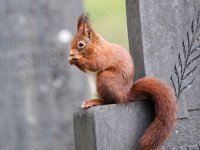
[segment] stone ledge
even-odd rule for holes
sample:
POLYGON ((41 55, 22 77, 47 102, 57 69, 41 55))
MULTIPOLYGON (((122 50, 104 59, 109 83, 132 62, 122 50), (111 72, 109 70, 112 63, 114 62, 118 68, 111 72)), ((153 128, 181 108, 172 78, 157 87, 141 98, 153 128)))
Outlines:
POLYGON ((95 107, 85 110, 79 109, 78 108, 74 114, 74 128, 75 146, 76 150, 115 150, 113 149, 120 150, 138 150, 138 141, 145 130, 149 125, 152 121, 154 117, 154 111, 152 103, 148 102, 138 102, 123 104, 116 105, 116 104, 100 106, 95 107))

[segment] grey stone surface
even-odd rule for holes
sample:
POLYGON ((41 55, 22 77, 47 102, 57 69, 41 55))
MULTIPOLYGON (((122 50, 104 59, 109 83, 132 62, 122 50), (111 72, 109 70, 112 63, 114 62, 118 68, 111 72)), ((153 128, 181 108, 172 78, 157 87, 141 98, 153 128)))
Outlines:
MULTIPOLYGON (((136 79, 146 76, 152 76, 160 78, 166 81, 173 86, 172 84, 171 77, 175 85, 175 88, 178 94, 178 82, 182 84, 182 88, 188 86, 187 90, 186 88, 179 97, 178 104, 179 107, 177 128, 172 137, 163 149, 187 149, 193 145, 199 145, 200 143, 200 135, 199 131, 200 125, 199 123, 200 119, 199 115, 200 111, 200 68, 199 62, 200 50, 197 46, 200 45, 200 29, 198 13, 200 6, 200 1, 198 0, 189 1, 165 0, 126 0, 127 14, 129 36, 130 50, 135 62, 135 69, 136 79), (184 78, 189 72, 189 75, 183 80, 181 76, 186 64, 188 64, 191 60, 192 64, 185 70, 184 78), (195 76, 195 80, 191 85, 187 86, 187 85, 195 76), (192 54, 191 51, 195 49, 196 46, 197 48, 192 54), (189 48, 191 53, 189 55, 189 48), (195 42, 192 42, 194 38, 195 42), (181 70, 181 65, 182 67, 182 73, 181 70)), ((194 147, 198 150, 198 146, 194 147)))
POLYGON ((85 110, 77 109, 74 115, 74 124, 75 144, 76 150, 138 150, 138 141, 139 139, 154 117, 154 111, 152 103, 142 102, 136 102, 134 103, 129 103, 125 105, 123 104, 115 105, 117 104, 100 106, 95 107, 85 110))
POLYGON ((82 11, 82 2, 78 0, 33 0, 1 0, 0 3, 0 96, 0 149, 5 150, 74 150, 74 143, 72 121, 74 109, 82 102, 79 101, 86 98, 87 92, 85 76, 77 69, 70 67, 67 63, 67 57, 70 39, 76 28, 76 22, 78 17, 82 11))

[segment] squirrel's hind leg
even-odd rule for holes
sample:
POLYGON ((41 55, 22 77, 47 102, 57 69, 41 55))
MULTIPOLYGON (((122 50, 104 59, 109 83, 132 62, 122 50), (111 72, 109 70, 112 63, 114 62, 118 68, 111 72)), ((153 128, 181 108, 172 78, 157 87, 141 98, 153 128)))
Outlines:
POLYGON ((86 109, 94 106, 103 105, 103 101, 99 99, 91 99, 93 100, 89 100, 82 103, 81 108, 86 109))

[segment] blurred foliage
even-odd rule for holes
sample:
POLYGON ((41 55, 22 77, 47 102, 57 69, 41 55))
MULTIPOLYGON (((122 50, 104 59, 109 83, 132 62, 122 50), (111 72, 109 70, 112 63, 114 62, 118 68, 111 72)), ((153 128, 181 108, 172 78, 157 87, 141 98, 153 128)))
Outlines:
POLYGON ((104 1, 100 0, 85 0, 85 6, 87 13, 88 11, 92 20, 93 26, 97 32, 103 36, 104 38, 110 42, 119 44, 120 45, 127 49, 128 49, 128 41, 127 28, 126 13, 125 4, 125 0, 108 0, 104 1))

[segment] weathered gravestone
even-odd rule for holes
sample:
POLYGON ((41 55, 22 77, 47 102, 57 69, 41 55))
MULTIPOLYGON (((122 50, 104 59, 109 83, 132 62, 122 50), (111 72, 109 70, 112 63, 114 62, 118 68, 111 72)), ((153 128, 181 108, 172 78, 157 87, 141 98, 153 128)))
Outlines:
POLYGON ((153 76, 161 78, 171 84, 175 91, 179 101, 177 103, 179 107, 177 127, 173 134, 172 138, 165 145, 162 149, 182 149, 200 150, 200 85, 200 67, 199 63, 200 53, 200 0, 185 0, 181 1, 173 0, 133 0, 126 0, 129 36, 130 50, 135 62, 135 67, 136 79, 145 76, 153 76))
POLYGON ((80 104, 80 100, 85 99, 87 94, 86 89, 86 81, 84 76, 77 70, 70 68, 67 62, 67 56, 68 52, 69 44, 71 36, 76 29, 76 21, 82 10, 82 2, 78 0, 61 0, 57 1, 53 0, 1 0, 0 3, 0 149, 5 150, 74 150, 72 119, 72 115, 74 108, 80 104))

